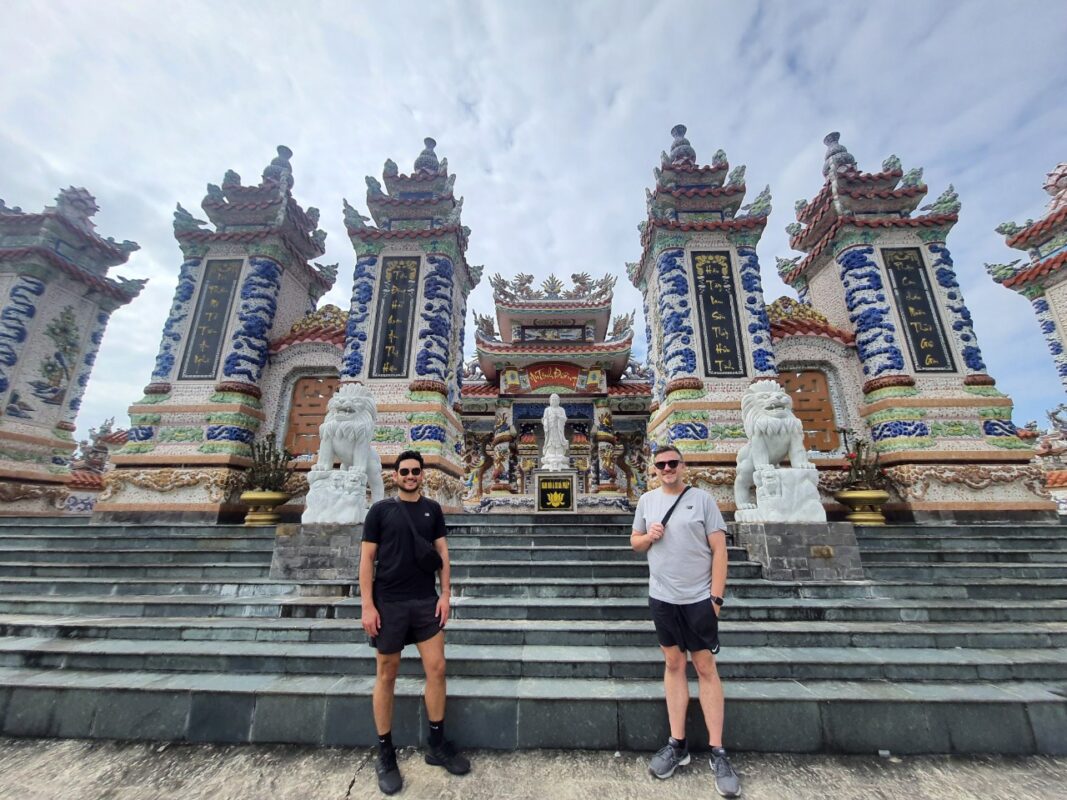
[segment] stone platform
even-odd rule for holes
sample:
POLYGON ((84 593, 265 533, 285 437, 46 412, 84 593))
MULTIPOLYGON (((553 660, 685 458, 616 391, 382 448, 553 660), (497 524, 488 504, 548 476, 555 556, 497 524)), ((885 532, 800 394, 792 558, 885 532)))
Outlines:
MULTIPOLYGON (((375 662, 359 626, 360 601, 347 581, 302 585, 268 578, 274 531, 236 527, 122 527, 28 521, 0 526, 0 729, 7 735, 218 742, 279 742, 352 746, 374 741, 369 702, 375 662)), ((856 531, 866 575, 861 581, 768 581, 743 550, 733 546, 719 662, 728 695, 727 745, 751 751, 949 753, 1067 753, 1067 539, 1063 526, 972 526, 945 527, 890 526, 856 531)), ((645 562, 628 548, 629 515, 575 515, 535 520, 526 515, 450 516, 454 609, 449 632, 449 734, 469 747, 656 749, 666 730, 659 657, 647 611, 645 562)), ((393 735, 402 744, 415 743, 424 724, 418 663, 412 650, 402 664, 393 735)))

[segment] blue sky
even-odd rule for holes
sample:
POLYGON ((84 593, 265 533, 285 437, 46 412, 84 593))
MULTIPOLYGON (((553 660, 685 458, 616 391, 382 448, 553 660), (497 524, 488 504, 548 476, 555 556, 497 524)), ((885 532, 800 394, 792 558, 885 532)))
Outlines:
MULTIPOLYGON (((641 254, 636 226, 645 216, 644 193, 674 123, 683 122, 702 163, 721 146, 733 165, 746 163, 750 197, 770 183, 774 208, 759 251, 768 301, 790 292, 774 275, 775 256, 792 256, 784 231, 796 200, 820 189, 824 134, 836 129, 863 169, 874 170, 893 152, 907 168, 923 166, 931 201, 952 182, 964 206, 949 244, 990 373, 1016 401, 1015 422, 1038 418, 1065 398, 1028 302, 989 280, 982 264, 1016 258, 993 229, 1001 222, 1041 216, 1047 199, 1041 187, 1046 173, 1067 156, 1066 81, 1067 5, 1043 2, 669 2, 302 2, 5 2, 0 12, 0 47, 9 68, 0 88, 0 198, 31 211, 51 203, 60 186, 84 186, 97 196, 99 232, 143 246, 117 274, 151 279, 140 299, 113 315, 79 418, 79 436, 108 416, 126 426, 126 409, 147 382, 182 259, 170 231, 176 201, 196 213, 206 186, 232 167, 251 183, 283 142, 292 148, 297 200, 320 208, 328 236, 325 263, 340 262, 340 279, 326 300, 346 307, 354 258, 342 224, 342 196, 365 212, 365 174, 379 176, 387 156, 409 170, 425 136, 433 136, 454 172, 472 237, 467 259, 491 273, 617 273, 616 312, 641 307, 638 293, 625 279, 624 265, 641 254)), ((471 311, 490 312, 491 290, 485 280, 471 296, 471 311)))

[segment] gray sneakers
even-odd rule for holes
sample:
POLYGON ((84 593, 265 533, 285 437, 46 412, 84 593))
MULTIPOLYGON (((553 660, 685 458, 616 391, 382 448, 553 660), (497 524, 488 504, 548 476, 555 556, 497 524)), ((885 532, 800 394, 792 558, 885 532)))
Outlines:
POLYGON ((684 766, 690 763, 691 758, 687 748, 675 748, 669 742, 655 754, 649 763, 649 773, 660 779, 669 778, 679 766, 684 766))
POLYGON ((713 751, 709 760, 709 764, 715 776, 715 784, 717 792, 723 797, 734 798, 740 796, 741 790, 739 777, 727 758, 725 751, 713 751))

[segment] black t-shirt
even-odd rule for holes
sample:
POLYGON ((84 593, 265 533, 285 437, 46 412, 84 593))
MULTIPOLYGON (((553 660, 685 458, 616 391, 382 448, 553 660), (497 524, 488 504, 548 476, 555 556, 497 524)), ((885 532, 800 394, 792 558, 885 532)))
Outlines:
POLYGON ((436 576, 419 568, 415 560, 410 528, 406 520, 400 515, 406 513, 413 523, 417 533, 432 544, 436 539, 447 535, 444 517, 441 507, 437 502, 421 496, 416 502, 397 501, 393 498, 384 499, 374 504, 368 512, 363 524, 363 541, 377 544, 376 571, 374 582, 374 599, 403 600, 436 596, 436 576))

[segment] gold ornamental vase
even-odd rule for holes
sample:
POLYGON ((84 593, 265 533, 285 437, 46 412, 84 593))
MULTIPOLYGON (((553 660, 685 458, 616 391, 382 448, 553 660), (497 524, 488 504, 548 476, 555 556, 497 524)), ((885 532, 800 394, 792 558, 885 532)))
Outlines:
POLYGON ((857 525, 877 526, 886 524, 886 519, 881 509, 889 499, 889 493, 883 489, 849 488, 836 492, 833 497, 840 503, 850 509, 850 513, 846 517, 847 521, 857 525))
POLYGON ((240 501, 250 507, 244 519, 244 526, 267 526, 276 525, 280 520, 280 515, 274 510, 279 506, 285 503, 290 497, 288 493, 277 491, 264 491, 254 490, 243 492, 240 496, 240 501))

